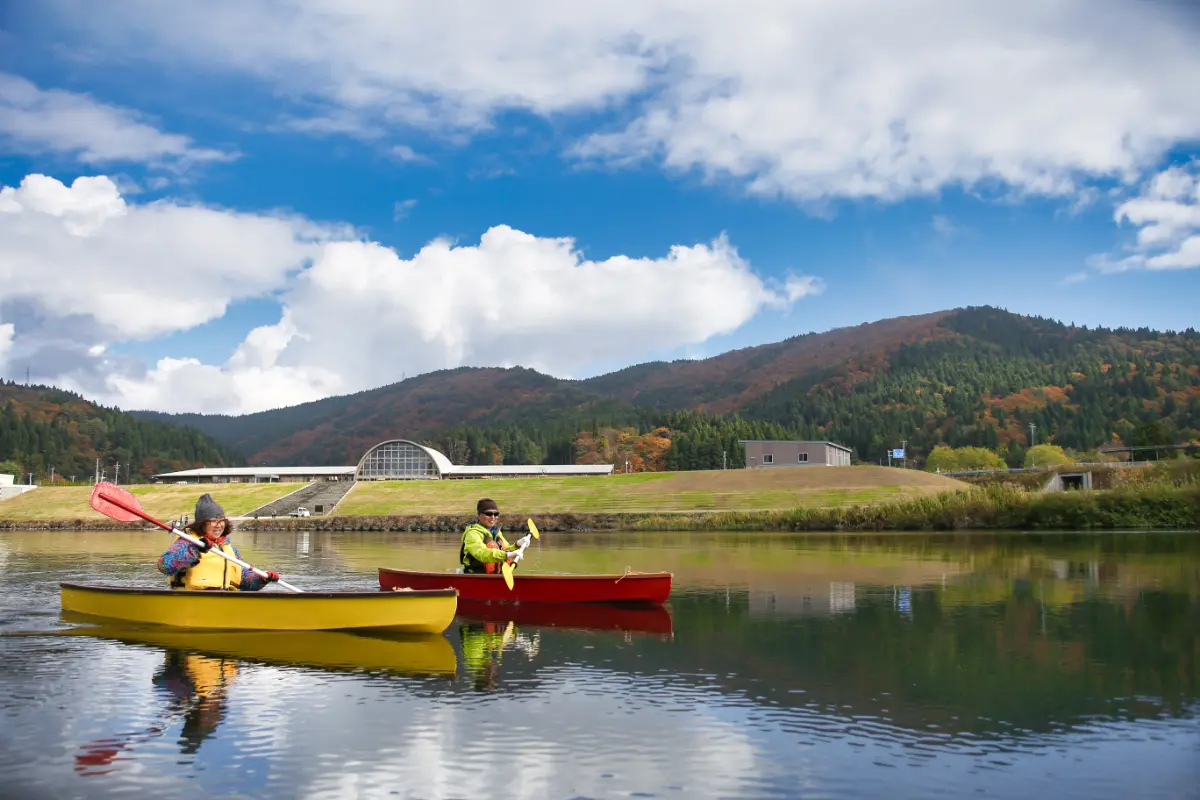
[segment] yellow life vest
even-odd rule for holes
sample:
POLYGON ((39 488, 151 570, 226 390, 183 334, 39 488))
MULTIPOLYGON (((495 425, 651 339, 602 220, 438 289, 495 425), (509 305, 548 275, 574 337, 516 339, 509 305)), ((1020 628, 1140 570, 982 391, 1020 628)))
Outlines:
MULTIPOLYGON (((197 564, 174 577, 170 584, 172 589, 204 590, 211 589, 239 590, 242 577, 242 568, 236 564, 221 557, 210 551, 202 554, 200 560, 197 564)), ((227 542, 220 545, 219 549, 231 556, 235 555, 232 546, 227 542)))

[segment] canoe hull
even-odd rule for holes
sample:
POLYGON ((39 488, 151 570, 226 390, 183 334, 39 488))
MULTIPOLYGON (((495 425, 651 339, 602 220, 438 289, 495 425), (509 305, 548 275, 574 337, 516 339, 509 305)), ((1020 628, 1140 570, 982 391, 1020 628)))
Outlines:
POLYGON ((299 593, 198 591, 92 586, 60 583, 62 611, 94 618, 202 630, 270 630, 285 631, 323 630, 387 631, 418 634, 441 633, 451 624, 457 608, 457 594, 451 590, 420 592, 310 592, 299 593))
POLYGON ((379 582, 382 590, 405 589, 419 590, 456 589, 462 600, 528 603, 618 603, 660 605, 666 601, 670 593, 672 573, 633 573, 604 575, 514 574, 514 588, 509 590, 501 575, 424 572, 379 568, 379 582))

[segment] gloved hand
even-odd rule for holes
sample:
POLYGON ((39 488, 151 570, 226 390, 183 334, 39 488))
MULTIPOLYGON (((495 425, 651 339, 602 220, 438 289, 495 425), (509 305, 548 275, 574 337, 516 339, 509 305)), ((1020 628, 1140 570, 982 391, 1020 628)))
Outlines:
POLYGON ((531 540, 531 534, 527 534, 521 538, 517 540, 516 545, 517 543, 518 548, 526 547, 531 540))
POLYGON ((280 576, 277 572, 271 571, 267 571, 266 582, 269 583, 276 582, 280 580, 280 576))
POLYGON ((192 545, 202 554, 206 553, 210 550, 211 546, 208 540, 204 537, 199 537, 199 545, 192 545))

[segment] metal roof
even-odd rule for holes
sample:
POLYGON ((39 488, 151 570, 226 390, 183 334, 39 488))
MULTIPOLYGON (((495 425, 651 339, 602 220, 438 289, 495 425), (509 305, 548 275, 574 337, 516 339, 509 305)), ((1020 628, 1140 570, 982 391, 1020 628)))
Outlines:
POLYGON ((353 475, 356 470, 356 466, 313 466, 311 467, 245 467, 199 468, 166 473, 154 474, 155 478, 220 477, 253 477, 317 475, 330 476, 353 475))
POLYGON ((826 440, 815 440, 811 441, 801 440, 738 440, 739 443, 762 443, 766 444, 770 443, 789 444, 822 444, 827 445, 850 452, 852 452, 850 447, 826 440))
POLYGON ((542 475, 580 475, 609 474, 613 472, 613 465, 606 464, 602 465, 507 465, 485 466, 454 466, 446 474, 451 477, 460 476, 542 475))
MULTIPOLYGON (((173 479, 219 477, 262 478, 286 476, 353 476, 356 472, 356 466, 313 466, 309 467, 243 467, 199 468, 166 473, 154 474, 155 479, 173 479)), ((439 470, 444 477, 478 477, 516 475, 530 476, 535 475, 588 475, 611 474, 614 469, 612 465, 522 465, 466 466, 452 465, 447 461, 444 469, 438 461, 439 470)))

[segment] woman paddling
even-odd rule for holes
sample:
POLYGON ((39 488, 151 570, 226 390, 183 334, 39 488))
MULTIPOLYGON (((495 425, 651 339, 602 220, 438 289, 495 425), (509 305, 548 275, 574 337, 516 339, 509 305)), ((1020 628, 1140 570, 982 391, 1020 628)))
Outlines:
POLYGON ((499 573, 498 566, 511 558, 513 552, 529 539, 529 534, 519 540, 515 549, 503 538, 498 522, 499 512, 497 504, 488 497, 477 502, 477 521, 470 524, 464 531, 460 548, 460 562, 464 573, 499 573))
POLYGON ((267 572, 267 578, 262 578, 250 569, 245 569, 211 552, 214 548, 240 559, 239 551, 227 540, 233 530, 232 524, 225 516, 225 512, 207 492, 198 499, 193 522, 186 529, 202 542, 201 548, 178 537, 157 562, 159 571, 169 576, 171 589, 250 591, 258 591, 268 583, 278 581, 280 576, 275 572, 267 572))

